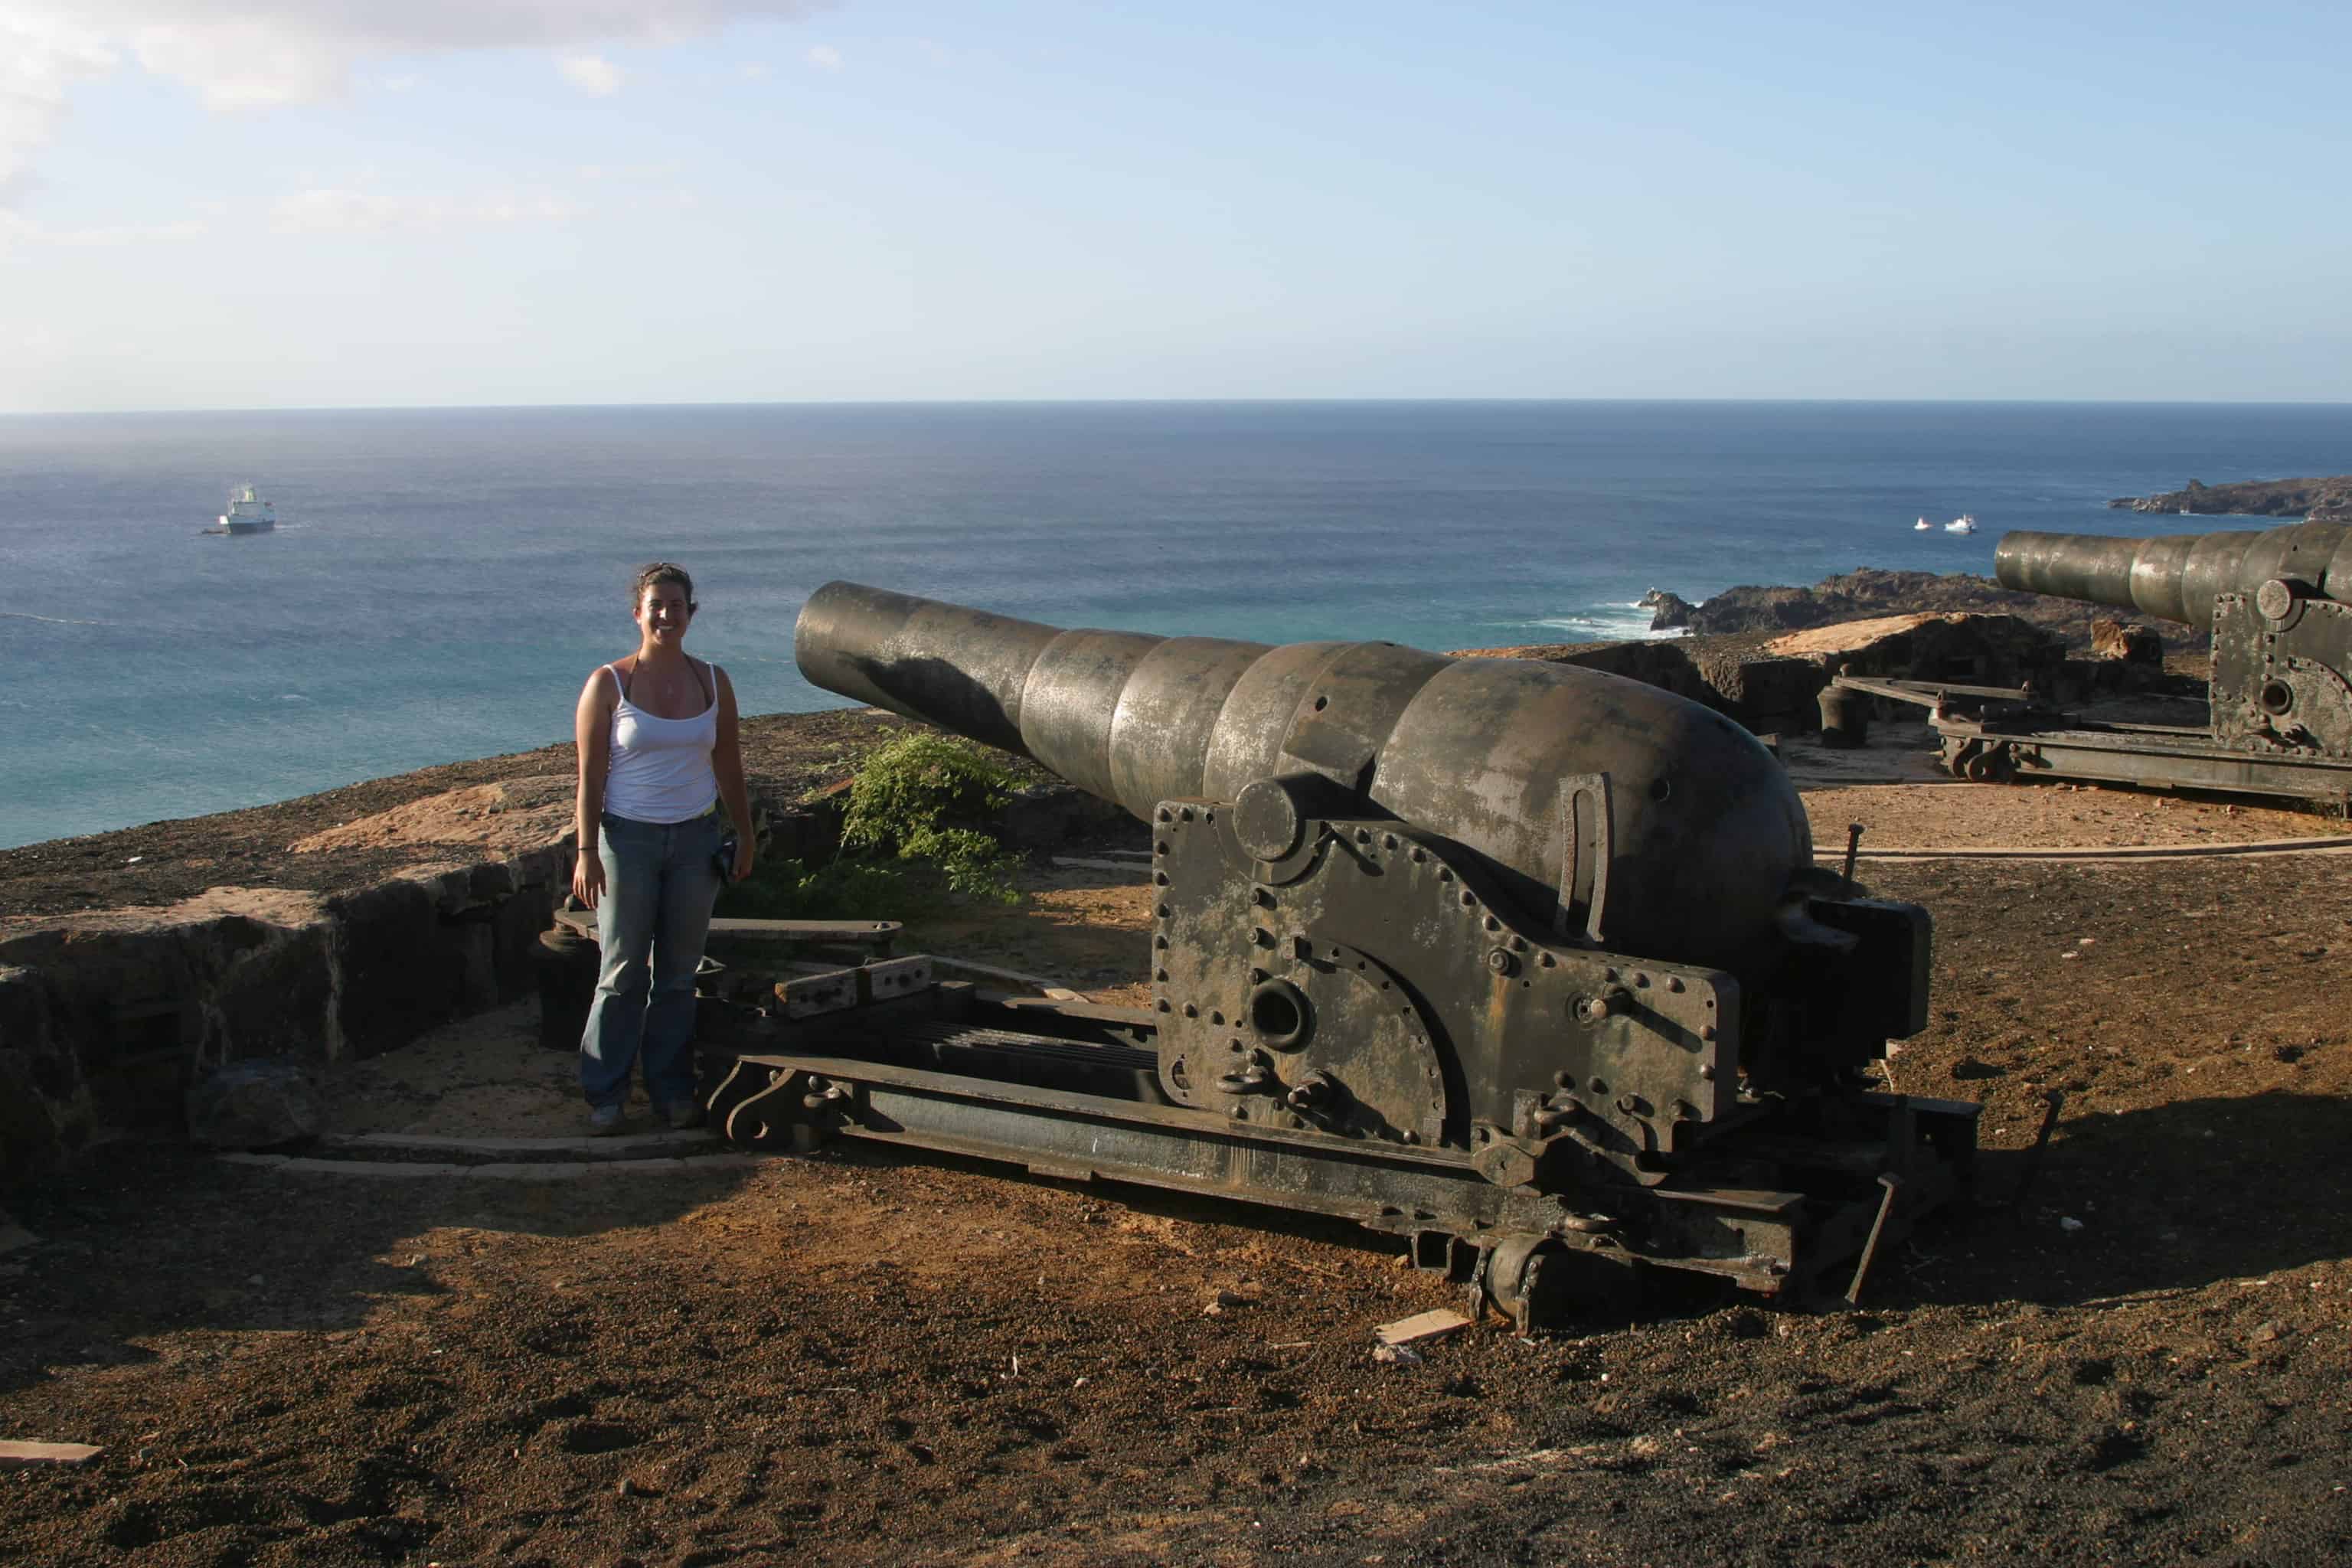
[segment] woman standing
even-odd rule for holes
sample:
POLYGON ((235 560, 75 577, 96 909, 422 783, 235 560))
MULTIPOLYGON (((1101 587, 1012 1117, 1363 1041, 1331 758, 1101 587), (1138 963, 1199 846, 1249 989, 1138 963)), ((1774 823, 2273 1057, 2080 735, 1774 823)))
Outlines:
POLYGON ((690 575, 677 564, 657 561, 635 574, 632 602, 641 640, 635 653, 593 671, 576 703, 578 846, 572 892, 598 915, 602 970, 581 1047, 581 1080, 593 1135, 620 1131, 634 1064, 639 1061, 656 1116, 680 1130, 702 1123, 689 1048, 695 1023, 694 982, 719 881, 720 802, 739 831, 729 876, 739 879, 751 868, 753 847, 740 752, 736 700, 724 671, 685 654, 683 641, 696 609, 690 575))

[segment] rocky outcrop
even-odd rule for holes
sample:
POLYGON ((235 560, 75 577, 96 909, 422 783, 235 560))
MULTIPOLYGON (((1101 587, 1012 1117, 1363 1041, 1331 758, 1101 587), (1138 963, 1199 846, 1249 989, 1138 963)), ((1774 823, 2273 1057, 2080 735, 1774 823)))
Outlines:
POLYGON ((1688 627, 1695 606, 1675 593, 1653 587, 1637 601, 1638 607, 1653 609, 1654 615, 1650 628, 1654 633, 1688 627))
POLYGON ((2143 497, 2126 497, 2110 500, 2108 507, 2141 512, 2213 516, 2297 517, 2315 521, 2352 522, 2352 475, 2239 482, 2210 487, 2192 478, 2182 489, 2143 497))

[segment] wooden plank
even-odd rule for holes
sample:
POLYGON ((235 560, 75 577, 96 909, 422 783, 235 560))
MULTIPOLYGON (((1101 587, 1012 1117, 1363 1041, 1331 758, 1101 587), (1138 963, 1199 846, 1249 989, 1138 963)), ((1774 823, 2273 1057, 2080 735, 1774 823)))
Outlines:
POLYGON ((0 1467, 23 1467, 47 1465, 79 1466, 86 1463, 104 1451, 101 1447, 85 1444, 0 1440, 0 1467))
POLYGON ((902 958, 869 963, 856 969, 860 1001, 867 1003, 887 1000, 929 988, 934 979, 931 959, 920 954, 902 958))
POLYGON ((1444 1337, 1470 1326, 1472 1320, 1461 1312, 1447 1309, 1437 1309, 1378 1326, 1374 1331, 1375 1339, 1381 1344, 1395 1348, 1444 1337))
POLYGON ((1036 991, 1055 999, 1082 1001, 1087 999, 1080 994, 1047 978, 1013 970, 956 958, 933 955, 930 960, 936 970, 1014 984, 1036 991))
POLYGON ((763 937, 818 944, 846 944, 886 947, 903 931, 902 922, 892 921, 840 921, 740 919, 729 917, 712 919, 709 928, 712 934, 742 937, 763 937))
POLYGON ((774 985, 774 992, 789 1018, 803 1018, 855 1008, 861 997, 857 969, 847 968, 793 977, 774 985))
MULTIPOLYGON (((818 945, 852 945, 887 951, 903 931, 903 922, 889 921, 845 921, 761 920, 714 917, 709 927, 711 935, 745 939, 766 939, 818 945)), ((590 941, 598 938, 597 918, 594 911, 567 908, 555 910, 554 921, 590 941)))

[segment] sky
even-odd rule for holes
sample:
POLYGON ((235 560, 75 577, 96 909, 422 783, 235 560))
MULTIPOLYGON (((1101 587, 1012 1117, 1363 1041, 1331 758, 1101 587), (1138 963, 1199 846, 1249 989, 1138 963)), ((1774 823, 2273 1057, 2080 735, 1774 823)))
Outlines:
POLYGON ((1768 4, 1157 0, 0 0, 0 411, 961 399, 1569 397, 2352 400, 2352 95, 2342 89, 2352 10, 2338 4, 1768 4))

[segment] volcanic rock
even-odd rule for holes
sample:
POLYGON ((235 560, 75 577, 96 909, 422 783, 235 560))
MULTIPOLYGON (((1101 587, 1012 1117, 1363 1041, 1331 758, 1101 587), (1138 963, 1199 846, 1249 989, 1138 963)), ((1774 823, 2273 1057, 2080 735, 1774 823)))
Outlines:
POLYGON ((2352 521, 2352 475, 2252 481, 2210 486, 2191 478, 2184 489, 2147 496, 2117 498, 2108 501, 2108 507, 2145 513, 2172 513, 2208 516, 2300 517, 2312 521, 2352 521))

